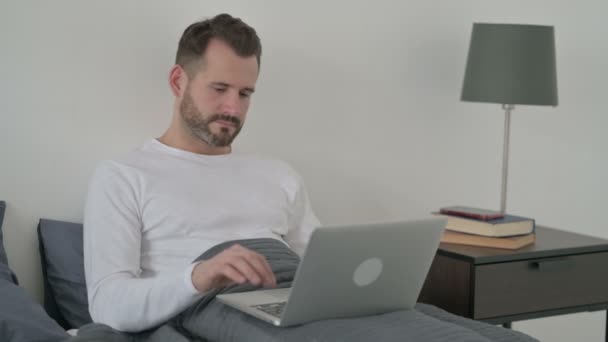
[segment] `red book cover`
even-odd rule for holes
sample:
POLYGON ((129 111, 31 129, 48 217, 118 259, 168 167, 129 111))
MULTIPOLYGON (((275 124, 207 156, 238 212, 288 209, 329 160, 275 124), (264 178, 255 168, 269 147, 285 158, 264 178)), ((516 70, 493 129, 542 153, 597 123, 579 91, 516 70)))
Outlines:
POLYGON ((462 206, 452 206, 440 208, 440 214, 450 215, 481 220, 486 221, 501 218, 505 216, 504 214, 499 211, 477 208, 462 206))

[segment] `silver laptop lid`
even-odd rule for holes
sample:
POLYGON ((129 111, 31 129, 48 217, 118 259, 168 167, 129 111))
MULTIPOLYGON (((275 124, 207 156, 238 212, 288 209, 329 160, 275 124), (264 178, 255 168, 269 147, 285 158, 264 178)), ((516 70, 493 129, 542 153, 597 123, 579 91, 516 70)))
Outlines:
POLYGON ((327 227, 318 228, 314 231, 296 275, 290 297, 281 320, 281 325, 298 324, 316 320, 376 314, 412 308, 415 304, 439 244, 446 222, 445 218, 433 218, 424 220, 327 227))

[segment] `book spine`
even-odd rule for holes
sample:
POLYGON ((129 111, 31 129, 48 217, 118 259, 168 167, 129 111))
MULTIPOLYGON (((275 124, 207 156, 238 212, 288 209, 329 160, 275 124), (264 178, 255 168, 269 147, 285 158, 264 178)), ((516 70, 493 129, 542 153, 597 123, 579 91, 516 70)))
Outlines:
POLYGON ((440 214, 450 215, 459 217, 468 218, 484 221, 487 221, 495 219, 504 217, 504 215, 500 214, 486 214, 488 215, 465 212, 448 210, 440 210, 440 214))

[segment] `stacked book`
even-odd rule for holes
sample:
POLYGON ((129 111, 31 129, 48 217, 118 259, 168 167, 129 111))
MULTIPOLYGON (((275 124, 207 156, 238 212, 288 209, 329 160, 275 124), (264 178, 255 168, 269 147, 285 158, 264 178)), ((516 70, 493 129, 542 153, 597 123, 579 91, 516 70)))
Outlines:
POLYGON ((535 223, 534 219, 501 213, 501 212, 483 209, 459 206, 441 208, 438 214, 447 218, 446 230, 441 241, 445 243, 449 243, 487 247, 507 249, 518 249, 535 242, 535 223))

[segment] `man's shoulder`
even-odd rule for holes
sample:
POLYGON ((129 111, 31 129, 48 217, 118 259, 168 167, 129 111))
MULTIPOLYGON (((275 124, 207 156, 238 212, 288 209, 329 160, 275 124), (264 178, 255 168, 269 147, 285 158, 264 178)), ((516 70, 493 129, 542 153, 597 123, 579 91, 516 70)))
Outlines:
POLYGON ((119 156, 114 158, 101 160, 97 165, 96 169, 96 173, 120 173, 124 174, 136 172, 150 162, 153 158, 147 150, 145 143, 138 147, 119 156))
POLYGON ((129 180, 135 176, 137 172, 136 169, 125 163, 124 163, 117 159, 107 159, 99 162, 96 167, 93 175, 93 179, 100 180, 109 180, 113 181, 122 180, 129 180))

